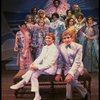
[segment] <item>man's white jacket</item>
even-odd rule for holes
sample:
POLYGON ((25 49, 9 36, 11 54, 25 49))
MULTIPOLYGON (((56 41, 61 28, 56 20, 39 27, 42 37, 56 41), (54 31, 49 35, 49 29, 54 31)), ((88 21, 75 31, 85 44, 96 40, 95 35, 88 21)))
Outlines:
POLYGON ((39 70, 42 70, 50 74, 55 74, 55 73, 57 69, 57 59, 59 55, 59 52, 57 48, 54 44, 52 44, 49 46, 47 45, 43 47, 41 54, 39 56, 33 63, 36 67, 38 67, 39 70))

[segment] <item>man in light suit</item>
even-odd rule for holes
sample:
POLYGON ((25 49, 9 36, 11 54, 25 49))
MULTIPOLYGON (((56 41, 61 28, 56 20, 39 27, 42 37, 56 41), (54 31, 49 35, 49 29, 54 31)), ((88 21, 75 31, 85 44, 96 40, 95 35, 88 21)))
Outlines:
POLYGON ((63 44, 62 42, 59 46, 60 55, 61 54, 58 60, 59 61, 58 66, 57 73, 55 74, 57 74, 55 78, 56 81, 58 81, 62 80, 61 74, 62 72, 63 66, 65 66, 64 69, 64 73, 66 85, 66 99, 64 100, 71 100, 72 98, 72 85, 76 87, 82 95, 83 96, 83 100, 87 100, 88 96, 88 92, 87 91, 79 81, 77 80, 80 73, 82 74, 83 69, 82 56, 82 45, 78 44, 79 43, 72 42, 72 36, 69 32, 68 30, 67 30, 63 32, 62 36, 62 40, 63 44))
POLYGON ((39 85, 38 80, 37 78, 42 74, 46 74, 46 75, 50 74, 51 75, 55 75, 57 68, 56 62, 58 57, 59 53, 57 48, 54 44, 55 37, 54 36, 52 33, 47 33, 45 37, 46 46, 44 46, 41 53, 37 59, 31 64, 29 69, 22 77, 23 79, 19 82, 17 84, 13 85, 9 88, 14 89, 15 89, 15 90, 20 88, 24 86, 25 83, 26 85, 29 81, 30 79, 31 81, 31 91, 34 92, 35 92, 35 98, 32 100, 41 100, 41 97, 39 93, 39 85))

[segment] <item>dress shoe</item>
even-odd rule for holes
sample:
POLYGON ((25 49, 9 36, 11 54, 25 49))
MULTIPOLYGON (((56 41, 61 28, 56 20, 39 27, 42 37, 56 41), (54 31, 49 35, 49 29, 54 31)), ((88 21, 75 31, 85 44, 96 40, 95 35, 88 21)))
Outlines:
POLYGON ((37 96, 32 100, 41 100, 41 96, 37 96))
POLYGON ((84 100, 88 100, 88 92, 83 99, 84 100))
POLYGON ((23 84, 19 84, 21 85, 16 84, 11 86, 10 85, 10 89, 12 89, 16 90, 23 87, 25 85, 23 84))
POLYGON ((24 79, 25 77, 25 75, 22 75, 21 78, 24 79))

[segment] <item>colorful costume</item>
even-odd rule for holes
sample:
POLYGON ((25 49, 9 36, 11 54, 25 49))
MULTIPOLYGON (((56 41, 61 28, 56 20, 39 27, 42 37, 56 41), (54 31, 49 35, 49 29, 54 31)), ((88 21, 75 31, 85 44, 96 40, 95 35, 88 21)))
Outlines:
POLYGON ((51 17, 52 14, 56 12, 60 15, 62 15, 60 16, 66 15, 66 10, 68 10, 70 6, 66 1, 67 0, 60 0, 61 2, 57 8, 54 6, 53 1, 54 0, 48 0, 48 1, 45 6, 44 8, 46 12, 46 15, 50 17, 51 17))
POLYGON ((32 62, 31 53, 30 52, 30 48, 31 36, 29 32, 27 31, 19 31, 16 33, 16 37, 14 51, 18 51, 19 52, 17 62, 18 65, 19 63, 20 69, 24 69, 29 67, 32 62))
POLYGON ((37 24, 35 24, 33 28, 32 40, 32 44, 34 51, 33 55, 35 60, 36 57, 37 59, 37 57, 40 53, 42 49, 42 48, 45 44, 45 40, 44 42, 45 38, 46 31, 47 32, 49 32, 49 26, 48 25, 44 25, 44 27, 41 27, 37 24))
POLYGON ((59 20, 56 21, 51 23, 50 26, 50 32, 54 33, 55 35, 55 44, 58 45, 59 45, 59 44, 61 40, 61 35, 65 29, 65 23, 59 20))
POLYGON ((78 37, 79 43, 83 45, 83 60, 85 67, 87 67, 88 70, 92 72, 94 71, 98 71, 98 63, 99 53, 98 55, 99 51, 99 46, 98 41, 99 31, 98 26, 96 22, 94 22, 91 27, 90 26, 89 28, 87 24, 80 29, 78 33, 78 37), (87 38, 86 39, 86 35, 91 37, 94 39, 91 40, 87 38))

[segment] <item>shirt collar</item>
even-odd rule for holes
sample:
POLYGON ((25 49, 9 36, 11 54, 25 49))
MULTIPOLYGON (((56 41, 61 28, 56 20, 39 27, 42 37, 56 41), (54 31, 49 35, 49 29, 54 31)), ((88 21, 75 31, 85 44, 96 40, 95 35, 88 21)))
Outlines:
POLYGON ((67 47, 71 48, 71 44, 73 43, 71 43, 67 45, 65 44, 64 43, 65 47, 65 48, 69 48, 67 47))
POLYGON ((51 48, 52 48, 53 45, 54 47, 54 43, 50 44, 52 45, 46 45, 46 47, 51 48))

